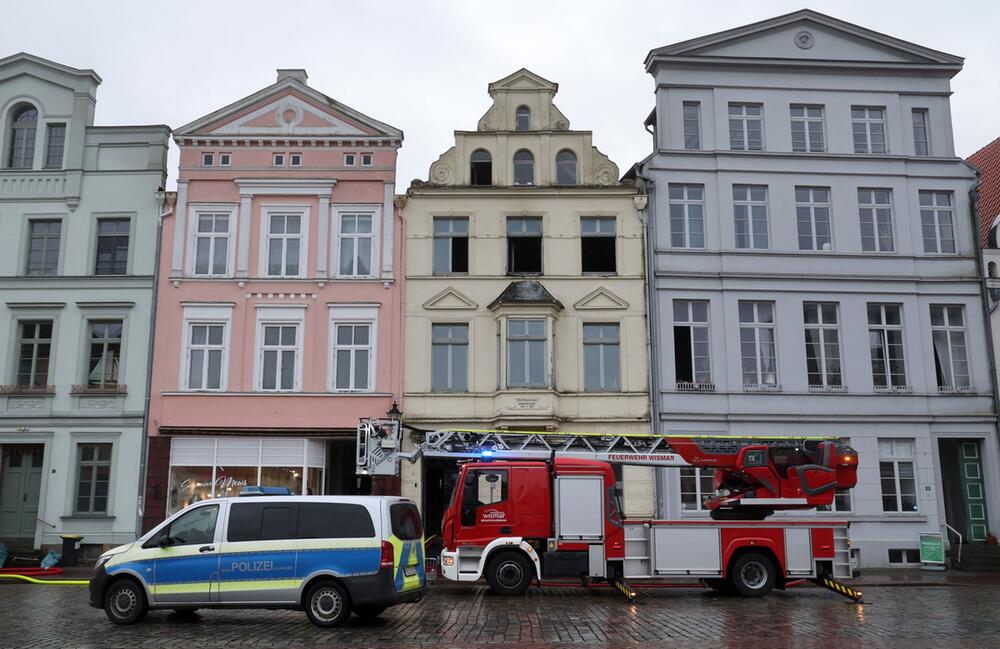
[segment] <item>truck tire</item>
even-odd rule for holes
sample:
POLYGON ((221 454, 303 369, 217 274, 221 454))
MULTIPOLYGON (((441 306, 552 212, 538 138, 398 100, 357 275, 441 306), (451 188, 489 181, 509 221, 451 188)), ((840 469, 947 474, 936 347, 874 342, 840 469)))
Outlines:
POLYGON ((497 594, 504 595, 523 595, 530 585, 533 570, 533 566, 521 552, 513 551, 505 551, 499 553, 489 561, 486 571, 486 579, 492 591, 497 594))
POLYGON ((311 587, 305 597, 304 608, 307 616, 312 623, 318 626, 329 628, 339 626, 350 618, 352 610, 350 599, 346 590, 337 582, 330 580, 325 580, 317 583, 311 587))
POLYGON ((144 617, 148 609, 145 592, 142 586, 131 579, 121 579, 111 585, 105 593, 104 602, 104 609, 107 617, 112 623, 122 625, 129 625, 139 621, 144 617))
POLYGON ((732 587, 739 595, 746 597, 761 597, 767 594, 773 589, 776 579, 776 570, 774 564, 769 557, 757 552, 749 552, 738 557, 731 565, 729 580, 732 587))

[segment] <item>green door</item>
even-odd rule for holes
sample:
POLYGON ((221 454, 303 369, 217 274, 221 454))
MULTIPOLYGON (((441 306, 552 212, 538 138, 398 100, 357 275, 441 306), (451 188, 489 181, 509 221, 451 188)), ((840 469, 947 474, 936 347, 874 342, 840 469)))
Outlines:
POLYGON ((33 539, 36 527, 42 470, 43 448, 34 446, 13 446, 4 448, 3 459, 3 478, 0 484, 0 538, 13 539, 33 539))
POLYGON ((966 540, 970 542, 982 542, 986 540, 989 528, 986 503, 985 490, 980 449, 980 443, 976 441, 962 441, 958 446, 960 472, 963 501, 967 523, 966 540))

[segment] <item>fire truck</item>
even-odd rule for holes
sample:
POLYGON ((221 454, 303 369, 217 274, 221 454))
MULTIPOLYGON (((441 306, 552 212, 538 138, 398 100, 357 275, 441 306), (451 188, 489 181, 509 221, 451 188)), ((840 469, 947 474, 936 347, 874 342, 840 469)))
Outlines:
POLYGON ((584 581, 605 580, 631 600, 635 595, 630 579, 697 579, 713 589, 754 598, 806 579, 859 603, 863 594, 838 580, 851 578, 849 523, 807 518, 770 517, 777 512, 795 512, 832 504, 836 490, 855 487, 858 454, 841 439, 814 437, 754 437, 473 430, 426 431, 405 427, 397 420, 363 419, 358 425, 357 468, 361 475, 397 475, 401 460, 414 461, 421 457, 452 458, 461 461, 457 482, 442 522, 441 574, 453 581, 476 581, 484 577, 494 592, 505 595, 523 594, 535 580, 572 574, 584 581), (624 517, 621 484, 612 465, 713 468, 714 495, 705 501, 709 519, 635 520, 624 517), (403 451, 403 428, 409 429, 413 450, 403 451))

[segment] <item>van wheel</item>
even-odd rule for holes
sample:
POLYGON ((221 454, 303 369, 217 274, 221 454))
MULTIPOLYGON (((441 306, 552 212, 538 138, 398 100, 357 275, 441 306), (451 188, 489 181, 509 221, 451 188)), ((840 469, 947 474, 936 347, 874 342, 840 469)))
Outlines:
POLYGON ((755 552, 751 552, 742 555, 732 563, 729 579, 733 588, 739 594, 745 597, 761 597, 767 594, 773 589, 776 578, 776 573, 774 565, 770 559, 762 554, 755 552))
POLYGON ((514 551, 506 551, 500 553, 490 561, 487 570, 486 579, 492 591, 501 595, 523 595, 530 585, 533 567, 522 553, 514 551))
POLYGON ((386 610, 387 607, 383 606, 362 606, 354 608, 354 613, 364 620, 373 620, 386 610))
POLYGON ((322 581, 311 587, 306 596, 305 603, 305 611, 311 622, 318 626, 325 627, 335 627, 344 623, 351 616, 351 606, 349 597, 346 591, 339 583, 332 581, 322 581))
POLYGON ((107 618, 113 623, 121 625, 128 625, 137 622, 144 617, 148 609, 145 593, 143 588, 137 583, 129 579, 125 579, 112 584, 105 594, 104 601, 104 608, 107 618))

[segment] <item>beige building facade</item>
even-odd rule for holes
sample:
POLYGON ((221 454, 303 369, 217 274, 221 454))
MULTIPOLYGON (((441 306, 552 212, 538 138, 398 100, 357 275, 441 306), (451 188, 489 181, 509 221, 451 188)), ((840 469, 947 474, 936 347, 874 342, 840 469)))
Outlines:
MULTIPOLYGON (((488 86, 493 103, 474 131, 455 131, 455 144, 431 166, 428 182, 415 181, 406 193, 403 215, 405 236, 404 329, 404 422, 421 429, 467 428, 545 431, 646 432, 650 431, 643 225, 645 198, 633 185, 619 183, 618 167, 593 146, 591 131, 570 130, 569 122, 553 103, 557 85, 523 69, 488 86)), ((402 494, 421 502, 429 529, 436 528, 455 473, 454 461, 426 460, 402 466, 402 494)), ((652 472, 646 468, 625 468, 625 507, 632 516, 653 514, 652 472)))

